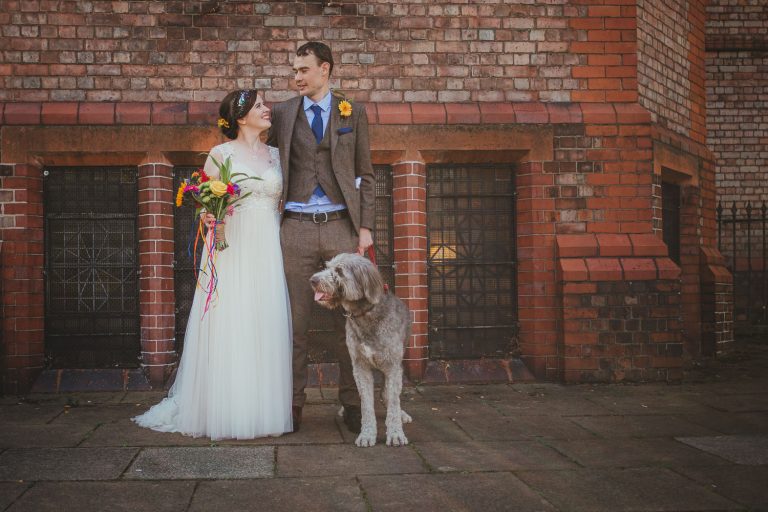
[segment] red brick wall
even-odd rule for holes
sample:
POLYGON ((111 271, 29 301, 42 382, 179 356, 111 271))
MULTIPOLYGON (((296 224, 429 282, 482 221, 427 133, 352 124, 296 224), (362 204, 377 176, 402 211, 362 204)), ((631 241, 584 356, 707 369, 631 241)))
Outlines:
POLYGON ((705 119, 702 107, 704 100, 703 76, 704 34, 704 0, 643 0, 638 3, 637 17, 638 33, 637 71, 639 102, 652 113, 654 122, 673 131, 690 137, 699 142, 703 142, 706 135, 705 119))
POLYGON ((2 346, 0 352, 4 369, 2 387, 6 392, 17 393, 25 391, 43 366, 44 348, 44 292, 43 269, 44 262, 43 229, 42 172, 37 166, 18 164, 14 165, 0 165, 0 211, 2 248, 0 252, 0 268, 2 272, 2 315, 0 319, 2 346))
POLYGON ((768 44, 768 3, 758 0, 708 0, 706 10, 706 45, 708 49, 724 49, 767 50, 768 44))
POLYGON ((336 53, 335 84, 360 101, 452 102, 479 101, 636 101, 636 38, 635 7, 623 1, 577 2, 565 5, 539 3, 511 5, 501 0, 481 4, 413 1, 370 3, 281 2, 115 1, 3 0, 0 18, 5 47, 0 55, 1 101, 216 101, 233 88, 252 87, 270 90, 266 98, 272 102, 292 96, 290 60, 302 40, 326 40, 336 53))
MULTIPOLYGON (((567 368, 563 290, 557 275, 556 237, 659 233, 659 144, 674 149, 688 164, 673 169, 688 175, 683 272, 679 286, 688 338, 696 336, 701 317, 699 247, 714 244, 714 173, 704 143, 703 2, 669 3, 577 0, 566 5, 538 3, 512 5, 501 0, 478 3, 419 2, 213 2, 0 0, 0 24, 4 47, 0 57, 1 162, 27 161, 37 154, 57 155, 66 166, 85 158, 91 166, 114 162, 144 166, 141 227, 148 233, 142 245, 142 337, 145 363, 154 368, 154 381, 163 380, 171 363, 172 286, 165 286, 170 278, 169 218, 155 202, 168 199, 164 161, 145 157, 147 152, 163 152, 174 163, 214 144, 216 103, 230 88, 265 88, 270 102, 293 96, 290 63, 297 46, 306 39, 323 39, 333 47, 337 62, 333 82, 368 107, 375 162, 394 165, 395 256, 397 288, 412 308, 415 324, 405 359, 410 375, 418 377, 427 365, 428 332, 424 190, 426 164, 445 162, 494 162, 514 165, 517 172, 520 346, 525 361, 539 378, 559 378, 567 368), (76 151, 65 142, 69 128, 80 136, 88 129, 88 144, 76 151), (37 138, 21 136, 32 124, 37 138)), ((659 372, 628 371, 625 379, 668 378, 681 363, 678 339, 667 354, 679 361, 658 361, 659 372)), ((603 298, 637 294, 604 279, 603 298)), ((608 342, 602 349, 611 369, 624 368, 608 342)), ((657 274, 651 291, 659 297, 674 294, 657 274)), ((595 369, 595 379, 618 379, 603 366, 595 369)), ((14 202, 8 187, 1 186, 0 205, 14 202)), ((726 280, 716 268, 709 281, 717 285, 726 280)), ((724 308, 716 306, 707 317, 716 318, 724 308)), ((714 319, 711 332, 725 332, 714 319)), ((682 344, 695 354, 695 344, 682 344)))
MULTIPOLYGON (((768 154, 766 147, 768 140, 768 51, 744 52, 719 51, 709 53, 707 60, 708 110, 708 145, 716 157, 718 199, 729 204, 735 201, 738 208, 743 208, 747 202, 757 203, 768 200, 768 154)), ((768 20, 764 27, 768 31, 768 20)))

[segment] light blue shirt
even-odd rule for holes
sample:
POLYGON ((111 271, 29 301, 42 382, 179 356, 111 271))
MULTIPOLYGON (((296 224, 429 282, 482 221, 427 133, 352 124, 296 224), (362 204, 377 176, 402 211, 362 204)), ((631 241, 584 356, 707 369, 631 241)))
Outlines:
MULTIPOLYGON (((347 209, 344 204, 335 204, 331 202, 327 195, 318 198, 314 192, 307 203, 294 202, 290 201, 286 203, 285 209, 289 211, 309 213, 329 212, 347 209)), ((311 108, 316 103, 322 109, 321 116, 323 123, 323 131, 324 135, 328 126, 331 112, 332 98, 330 90, 319 102, 315 103, 307 97, 303 96, 303 106, 310 128, 315 117, 315 114, 311 108)))

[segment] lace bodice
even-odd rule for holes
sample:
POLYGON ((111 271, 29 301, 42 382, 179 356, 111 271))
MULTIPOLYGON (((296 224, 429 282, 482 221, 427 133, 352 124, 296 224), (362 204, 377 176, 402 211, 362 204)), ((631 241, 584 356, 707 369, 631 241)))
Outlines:
MULTIPOLYGON (((273 147, 268 147, 271 158, 271 163, 265 170, 260 164, 258 171, 254 164, 237 156, 230 141, 215 147, 225 159, 231 156, 233 173, 241 173, 261 179, 255 180, 247 179, 239 182, 243 195, 251 191, 250 195, 237 202, 236 210, 242 210, 254 208, 277 210, 279 202, 282 197, 282 186, 283 182, 278 149, 273 147)), ((241 180, 243 176, 234 179, 241 180)))

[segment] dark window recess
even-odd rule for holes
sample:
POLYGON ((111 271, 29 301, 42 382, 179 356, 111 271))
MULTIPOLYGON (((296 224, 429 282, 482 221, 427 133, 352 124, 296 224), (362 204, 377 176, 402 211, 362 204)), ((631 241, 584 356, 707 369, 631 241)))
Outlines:
POLYGON ((672 183, 662 182, 662 222, 663 240, 668 248, 670 258, 679 265, 680 263, 680 218, 681 196, 681 190, 679 185, 672 183))
MULTIPOLYGON (((196 288, 195 271, 195 261, 199 264, 202 252, 203 244, 202 239, 198 241, 196 261, 193 253, 195 242, 197 224, 194 217, 195 207, 186 204, 178 209, 174 204, 174 277, 175 299, 175 348, 178 354, 181 354, 189 315, 196 288)), ((183 180, 188 178, 200 167, 174 167, 174 193, 183 180)))
POLYGON ((46 366, 50 368, 81 368, 138 367, 140 354, 140 337, 138 299, 139 294, 137 244, 137 170, 133 168, 71 168, 47 168, 44 173, 45 245, 45 338, 46 366))
POLYGON ((507 357, 517 349, 517 280, 515 190, 513 170, 508 166, 435 165, 428 167, 427 192, 429 315, 429 341, 431 358, 442 359, 493 357, 507 357))

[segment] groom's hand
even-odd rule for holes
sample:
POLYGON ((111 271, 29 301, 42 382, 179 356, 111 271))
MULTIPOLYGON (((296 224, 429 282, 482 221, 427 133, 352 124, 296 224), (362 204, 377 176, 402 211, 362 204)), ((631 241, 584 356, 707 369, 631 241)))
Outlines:
POLYGON ((361 228, 357 250, 358 254, 364 255, 366 251, 369 247, 373 245, 373 240, 371 230, 367 228, 361 228))

